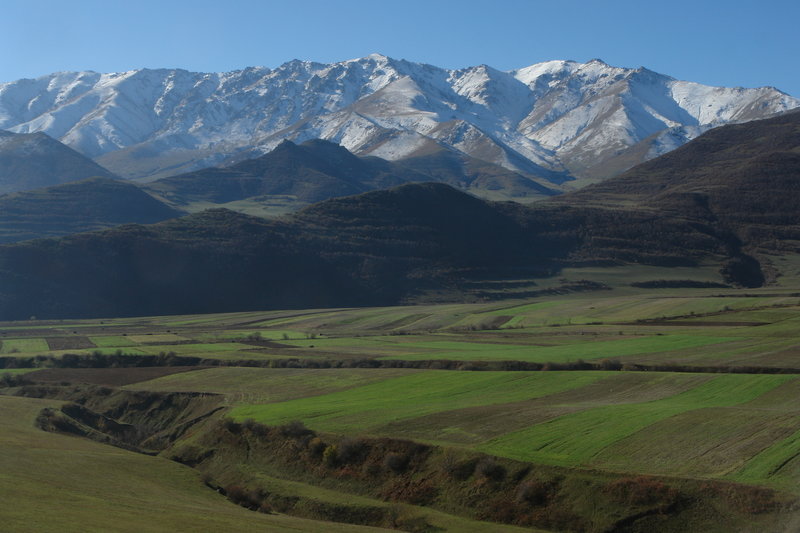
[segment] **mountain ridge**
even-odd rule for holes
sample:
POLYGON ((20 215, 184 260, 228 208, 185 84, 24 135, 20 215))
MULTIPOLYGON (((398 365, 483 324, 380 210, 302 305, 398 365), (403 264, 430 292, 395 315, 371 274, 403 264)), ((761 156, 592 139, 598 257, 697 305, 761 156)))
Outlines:
POLYGON ((411 182, 443 182, 480 196, 497 196, 505 193, 513 197, 537 197, 553 195, 558 192, 524 176, 501 167, 443 148, 434 150, 424 156, 397 161, 388 161, 374 156, 358 157, 336 143, 319 139, 312 139, 299 144, 286 140, 264 155, 222 167, 212 167, 160 179, 144 185, 147 190, 180 206, 192 201, 205 201, 221 204, 256 197, 291 197, 300 205, 332 198, 392 187, 411 182))
POLYGON ((287 138, 299 142, 318 137, 341 144, 358 155, 374 155, 394 160, 416 155, 433 143, 555 184, 574 177, 599 179, 686 142, 711 127, 729 122, 756 119, 799 106, 800 100, 773 89, 716 88, 679 80, 647 70, 613 67, 596 59, 586 63, 551 61, 505 72, 485 65, 452 70, 375 55, 329 64, 294 60, 274 69, 255 67, 224 73, 194 73, 179 69, 137 70, 120 73, 58 73, 40 78, 0 84, 0 127, 19 132, 44 131, 124 176, 150 179, 218 164, 232 157, 252 157, 266 152, 287 138), (592 170, 627 149, 653 136, 650 146, 630 161, 600 171, 592 170))

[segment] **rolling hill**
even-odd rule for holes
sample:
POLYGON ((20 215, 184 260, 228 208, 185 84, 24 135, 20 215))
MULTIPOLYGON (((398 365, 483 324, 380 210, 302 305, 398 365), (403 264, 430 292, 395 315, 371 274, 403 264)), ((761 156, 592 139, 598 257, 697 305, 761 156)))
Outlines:
POLYGON ((43 133, 15 134, 0 130, 0 194, 35 189, 93 177, 112 178, 113 174, 74 150, 43 133))
POLYGON ((286 140, 264 156, 248 159, 222 167, 213 167, 160 179, 145 185, 145 189, 175 205, 192 209, 193 205, 224 204, 245 200, 267 203, 277 197, 286 199, 297 208, 331 198, 388 188, 411 182, 442 182, 480 196, 497 196, 516 198, 539 198, 558 194, 553 188, 542 185, 534 180, 496 165, 475 159, 451 150, 439 148, 427 155, 396 162, 376 157, 357 157, 340 145, 316 138, 298 145, 286 140))
MULTIPOLYGON (((379 305, 410 301, 431 290, 451 299, 464 299, 464 285, 474 281, 546 277, 566 266, 652 265, 662 267, 716 265, 722 282, 745 287, 761 286, 777 274, 765 253, 797 253, 797 125, 800 114, 794 113, 763 121, 724 127, 710 132, 685 147, 605 183, 528 207, 512 202, 486 202, 442 184, 414 184, 323 201, 284 218, 269 220, 217 209, 149 226, 128 225, 99 232, 0 246, 0 317, 119 316, 279 308, 379 305)), ((340 148, 323 145, 344 155, 340 148)))
POLYGON ((443 184, 409 184, 393 189, 328 200, 281 219, 268 220, 221 209, 211 210, 149 226, 126 225, 102 231, 0 246, 0 317, 121 316, 281 308, 381 305, 411 300, 428 291, 443 293, 447 299, 462 299, 463 283, 475 280, 542 277, 554 274, 564 265, 590 261, 612 264, 628 261, 662 265, 693 265, 713 254, 725 258, 724 244, 686 224, 669 220, 653 224, 651 215, 569 210, 558 213, 561 218, 514 203, 487 203, 443 184), (630 245, 629 235, 637 235, 639 246, 630 245), (597 236, 606 230, 612 236, 597 236))
POLYGON ((0 242, 13 242, 42 237, 52 237, 102 229, 128 223, 150 224, 179 216, 183 214, 150 196, 134 184, 113 179, 97 177, 50 187, 0 196, 0 242))

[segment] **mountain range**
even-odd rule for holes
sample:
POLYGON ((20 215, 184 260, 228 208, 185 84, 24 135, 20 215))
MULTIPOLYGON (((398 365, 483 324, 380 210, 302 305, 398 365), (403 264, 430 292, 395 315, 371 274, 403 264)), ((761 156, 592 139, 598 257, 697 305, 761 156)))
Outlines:
MULTIPOLYGON (((318 139, 297 145, 287 140, 265 155, 224 167, 211 167, 142 184, 112 178, 90 178, 61 184, 56 176, 40 177, 57 185, 0 195, 0 242, 14 242, 41 237, 59 236, 105 228, 127 223, 151 223, 215 207, 223 207, 244 213, 270 217, 295 211, 318 201, 416 182, 442 182, 485 198, 536 198, 554 195, 556 191, 504 168, 444 149, 422 157, 393 162, 372 156, 358 157, 339 145, 318 139)), ((17 150, 15 154, 18 160, 58 161, 66 154, 70 161, 84 157, 43 134, 35 134, 47 139, 52 150, 32 153, 17 150)), ((25 188, 26 181, 9 179, 6 183, 9 187, 25 188)), ((83 174, 89 176, 96 170, 94 163, 87 159, 83 174)), ((26 137, 21 134, 9 134, 14 137, 26 137)))
POLYGON ((572 181, 579 185, 616 175, 636 164, 671 150, 715 126, 767 117, 800 106, 799 100, 770 87, 754 89, 710 87, 676 79, 644 69, 616 68, 596 59, 588 62, 550 61, 506 72, 484 65, 453 70, 376 55, 329 65, 295 60, 274 69, 257 67, 225 73, 195 73, 177 69, 139 70, 117 73, 65 72, 0 84, 0 129, 27 134, 44 132, 122 177, 150 180, 221 164, 228 165, 262 156, 288 138, 296 143, 318 138, 334 142, 361 156, 370 155, 392 160, 424 158, 444 151, 502 167, 526 178, 556 186, 572 181))
MULTIPOLYGON (((800 166, 800 112, 789 112, 773 118, 716 128, 676 150, 601 183, 528 206, 515 202, 491 202, 479 199, 441 183, 416 183, 319 202, 288 216, 270 220, 220 208, 148 225, 128 224, 101 231, 0 245, 0 319, 139 315, 298 307, 377 305, 413 301, 425 293, 441 293, 451 299, 465 298, 467 285, 488 281, 551 277, 565 267, 628 265, 716 267, 719 283, 757 288, 780 274, 774 257, 800 253, 800 189, 797 170, 800 166)), ((281 151, 344 154, 341 148, 319 141, 300 146, 285 143, 281 151)))

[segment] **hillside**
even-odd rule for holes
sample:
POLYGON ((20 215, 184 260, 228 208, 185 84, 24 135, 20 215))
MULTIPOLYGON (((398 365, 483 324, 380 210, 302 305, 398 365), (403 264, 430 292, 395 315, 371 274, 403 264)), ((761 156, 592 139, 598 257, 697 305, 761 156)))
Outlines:
POLYGON ((252 159, 247 159, 222 167, 213 167, 160 179, 144 186, 147 190, 173 204, 191 210, 215 204, 231 204, 226 206, 238 211, 236 202, 243 200, 267 206, 278 200, 295 209, 327 199, 387 188, 411 182, 442 182, 483 197, 500 196, 504 198, 539 198, 557 194, 556 190, 542 185, 531 179, 497 165, 474 159, 454 151, 439 148, 429 155, 394 162, 376 157, 358 157, 337 144, 315 138, 299 145, 287 140, 265 155, 252 159))
POLYGON ((131 528, 205 529, 200 521, 226 520, 241 530, 281 531, 336 531, 336 525, 302 522, 301 517, 343 522, 340 531, 358 531, 357 525, 446 533, 535 532, 714 532, 789 531, 798 518, 800 458, 798 390, 799 296, 767 290, 742 292, 719 287, 544 295, 536 300, 369 308, 256 311, 218 314, 4 323, 0 348, 0 462, 7 482, 18 488, 3 511, 4 523, 13 531, 63 531, 92 526, 105 531, 113 527, 117 506, 131 528), (63 496, 41 508, 55 482, 63 496), (266 514, 237 512, 232 502, 266 514))
POLYGON ((293 217, 272 221, 223 210, 213 210, 149 226, 128 225, 100 232, 75 235, 56 240, 33 241, 0 247, 0 316, 7 318, 31 316, 122 316, 203 311, 380 304, 394 302, 422 288, 447 286, 470 271, 488 269, 494 273, 517 269, 540 272, 544 269, 531 246, 512 246, 528 238, 514 219, 488 204, 443 185, 425 184, 323 202, 293 217))
POLYGON ((536 211, 514 203, 487 203, 442 184, 412 184, 393 189, 326 201, 274 222, 225 210, 213 210, 149 226, 126 225, 100 232, 0 246, 0 317, 119 316, 261 309, 392 304, 433 290, 448 299, 463 299, 463 284, 472 280, 529 278, 551 276, 564 265, 592 261, 610 265, 628 261, 660 265, 693 265, 715 253, 720 261, 725 255, 724 244, 691 226, 670 220, 654 223, 650 215, 563 211, 555 219, 549 211, 536 211))
MULTIPOLYGON (((486 202, 443 184, 413 184, 323 201, 281 219, 267 220, 223 210, 213 210, 149 226, 124 226, 106 231, 0 247, 0 317, 117 316, 283 308, 376 305, 413 301, 429 293, 446 300, 470 299, 469 285, 480 282, 551 277, 565 267, 605 267, 625 265, 712 268, 720 272, 714 282, 757 288, 780 274, 772 259, 775 253, 797 253, 797 113, 766 120, 716 129, 683 148, 607 182, 528 207, 516 203, 486 202)), ((340 148, 326 143, 319 145, 357 164, 364 163, 340 148)), ((287 144, 282 150, 293 151, 303 148, 287 144)))
POLYGON ((314 140, 298 145, 286 140, 272 151, 258 158, 245 160, 226 167, 218 168, 214 167, 161 179, 147 185, 148 189, 178 204, 185 204, 200 200, 219 204, 256 196, 275 195, 291 196, 302 202, 311 203, 338 196, 352 195, 370 190, 395 186, 410 181, 425 181, 425 176, 377 158, 361 159, 336 144, 320 140, 314 140))
POLYGON ((430 150, 422 151, 414 156, 398 160, 399 164, 427 176, 429 181, 445 183, 479 197, 489 200, 513 200, 522 201, 553 196, 561 192, 557 184, 563 177, 554 173, 538 178, 512 171, 504 167, 451 150, 436 146, 430 150))
POLYGON ((61 185, 0 196, 0 242, 14 242, 34 238, 59 236, 107 228, 126 223, 150 224, 179 216, 184 213, 171 208, 155 199, 133 184, 107 178, 91 178, 61 185))
POLYGON ((800 199, 800 112, 790 112, 774 118, 717 128, 673 152, 632 169, 620 177, 553 200, 554 204, 615 209, 630 209, 633 205, 638 209, 713 227, 715 232, 726 240, 730 249, 743 250, 767 261, 770 253, 800 253, 800 217, 797 210, 800 199))
POLYGON ((15 134, 0 130, 0 194, 35 189, 93 177, 112 178, 112 174, 86 157, 43 133, 23 134, 15 134))

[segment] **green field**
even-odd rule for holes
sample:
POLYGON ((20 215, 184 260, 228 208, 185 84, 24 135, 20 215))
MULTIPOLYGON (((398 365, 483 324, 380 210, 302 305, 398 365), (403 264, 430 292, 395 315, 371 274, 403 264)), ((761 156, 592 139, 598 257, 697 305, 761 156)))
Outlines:
POLYGON ((185 373, 175 374, 142 383, 138 383, 127 387, 134 390, 147 390, 163 392, 180 392, 203 391, 226 395, 230 402, 239 403, 257 401, 274 402, 319 395, 347 389, 396 377, 411 375, 420 372, 416 370, 390 369, 373 370, 367 369, 349 369, 345 371, 306 369, 271 369, 231 367, 206 369, 185 373))
MULTIPOLYGON (((618 288, 611 291, 548 296, 536 300, 324 310, 298 310, 0 324, 0 359, 10 365, 6 373, 36 380, 39 367, 52 385, 66 381, 57 373, 64 354, 86 356, 92 363, 65 376, 77 383, 105 384, 103 371, 129 391, 214 393, 227 415, 241 422, 252 419, 272 427, 300 421, 326 439, 393 438, 431 444, 457 454, 479 453, 573 473, 611 473, 633 479, 641 475, 735 482, 774 488, 800 495, 800 298, 777 288, 753 290, 749 297, 730 289, 642 290, 618 288), (176 363, 175 357, 193 357, 177 372, 149 373, 146 382, 123 378, 124 368, 103 368, 103 355, 130 355, 132 363, 115 360, 117 366, 153 364, 153 356, 176 363)), ((195 472, 180 465, 65 436, 45 434, 38 449, 31 417, 48 401, 2 397, 0 449, 7 458, 1 465, 0 482, 21 487, 2 516, 14 531, 46 531, 58 512, 70 523, 84 523, 87 531, 107 529, 107 519, 91 516, 120 508, 134 530, 149 531, 147 520, 133 517, 133 508, 152 507, 157 527, 214 531, 226 519, 238 530, 313 531, 315 525, 282 515, 268 516, 240 510, 201 485, 195 472), (38 517, 34 503, 45 497, 46 487, 62 483, 65 496, 38 517), (94 487, 65 481, 92 469, 109 480, 93 480, 94 487)), ((312 505, 336 506, 354 502, 369 508, 388 506, 380 496, 345 491, 345 479, 319 487, 308 474, 251 473, 263 485, 312 505)), ((453 531, 480 531, 485 524, 428 510, 429 523, 453 531)), ((352 531, 353 525, 325 527, 324 531, 352 531)))
POLYGON ((316 429, 341 433, 368 432, 373 428, 389 423, 448 410, 454 405, 465 407, 510 402, 552 394, 601 379, 604 373, 586 372, 569 374, 557 372, 487 372, 459 373, 443 371, 426 371, 407 376, 387 379, 338 392, 269 405, 235 407, 230 415, 238 419, 252 418, 265 424, 283 424, 297 419, 316 429))
MULTIPOLYGON (((765 446, 775 445, 774 457, 800 452, 800 443, 796 437, 780 443, 800 428, 797 405, 769 402, 770 409, 752 407, 756 401, 770 393, 797 389, 800 377, 779 375, 723 375, 584 372, 472 372, 427 371, 354 386, 325 394, 314 391, 308 397, 250 406, 243 394, 230 414, 240 420, 251 418, 270 425, 284 424, 296 419, 317 430, 342 434, 405 436, 440 444, 467 446, 495 455, 542 464, 606 468, 611 470, 719 478, 730 477, 763 483, 771 482, 770 473, 757 465, 777 461, 769 455, 757 457, 765 446), (758 435, 752 442, 744 442, 750 433, 758 435), (740 474, 735 473, 750 461, 755 461, 740 474)), ((183 375, 176 379, 191 379, 191 375, 183 375)))
MULTIPOLYGON (((794 377, 778 376, 725 375, 717 377, 686 392, 656 401, 601 407, 563 416, 531 427, 496 438, 480 446, 482 451, 523 460, 568 466, 596 464, 598 455, 610 446, 615 445, 622 449, 608 454, 616 461, 611 466, 631 470, 653 472, 653 467, 640 460, 636 468, 631 468, 633 451, 639 452, 642 448, 634 444, 626 446, 623 442, 641 432, 648 434, 642 437, 648 442, 663 444, 664 440, 656 437, 652 425, 669 418, 668 426, 676 423, 680 415, 688 411, 718 407, 731 407, 751 400, 794 377)), ((704 438, 712 441, 716 436, 706 428, 704 438)), ((657 469, 664 465, 656 461, 657 469)), ((683 449, 684 455, 691 450, 683 449)), ((668 470, 677 465, 669 465, 668 470)))
POLYGON ((41 338, 33 338, 29 339, 4 339, 0 348, 0 353, 4 354, 25 353, 32 353, 45 352, 50 350, 49 346, 46 340, 41 338))
POLYGON ((0 484, 3 488, 3 504, 0 510, 1 530, 22 533, 81 531, 92 532, 253 531, 298 532, 340 531, 384 531, 376 528, 363 528, 349 524, 322 523, 293 517, 256 513, 234 505, 202 484, 198 473, 189 468, 161 458, 142 455, 75 437, 42 432, 34 427, 33 420, 42 408, 60 402, 0 396, 0 484))

